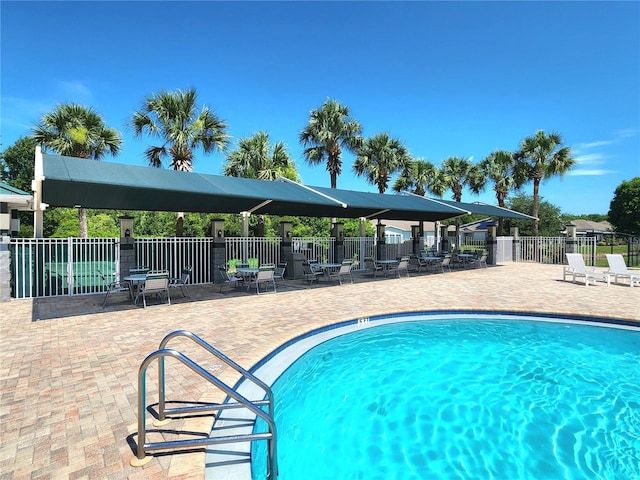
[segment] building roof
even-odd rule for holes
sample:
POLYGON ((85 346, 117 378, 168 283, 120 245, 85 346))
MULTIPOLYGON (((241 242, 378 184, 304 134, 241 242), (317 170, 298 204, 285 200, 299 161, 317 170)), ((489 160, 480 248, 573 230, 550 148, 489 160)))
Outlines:
POLYGON ((572 225, 576 226, 576 231, 585 232, 602 233, 613 232, 613 227, 608 221, 598 222, 581 219, 576 219, 571 221, 572 225))
POLYGON ((10 209, 21 210, 32 210, 32 195, 14 187, 5 182, 0 182, 0 202, 7 203, 10 209))

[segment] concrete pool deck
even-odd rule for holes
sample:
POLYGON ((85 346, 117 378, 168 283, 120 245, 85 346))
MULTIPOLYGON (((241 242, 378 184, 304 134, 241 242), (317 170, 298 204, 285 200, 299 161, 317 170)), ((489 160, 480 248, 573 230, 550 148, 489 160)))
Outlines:
MULTIPOLYGON (((171 455, 155 455, 145 467, 131 467, 137 430, 137 372, 144 357, 156 350, 163 336, 181 328, 195 333, 247 369, 287 341, 313 329, 355 318, 397 312, 453 309, 551 313, 600 316, 631 320, 640 325, 640 288, 602 283, 592 286, 562 281, 562 266, 516 263, 508 265, 440 274, 412 274, 411 278, 389 279, 355 276, 355 284, 307 287, 303 281, 286 281, 276 294, 258 295, 241 290, 219 294, 217 286, 191 286, 191 298, 183 299, 178 291, 172 290, 172 306, 133 307, 124 296, 117 296, 102 310, 103 295, 13 301, 0 304, 0 479, 47 478, 97 479, 204 479, 206 453, 202 450, 171 455)), ((221 401, 224 396, 189 370, 167 360, 167 400, 221 401)), ((238 378, 234 373, 193 344, 176 340, 172 345, 232 386, 238 378)), ((172 421, 166 428, 181 432, 178 438, 208 436, 212 422, 211 416, 172 421)), ((155 366, 150 369, 147 378, 147 405, 157 402, 155 366)), ((160 434, 149 433, 148 441, 160 441, 160 434)))

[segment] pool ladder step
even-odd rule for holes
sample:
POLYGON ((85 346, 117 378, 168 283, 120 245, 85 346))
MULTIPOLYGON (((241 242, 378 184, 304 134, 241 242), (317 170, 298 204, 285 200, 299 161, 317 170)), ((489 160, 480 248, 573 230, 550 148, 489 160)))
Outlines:
POLYGON ((267 441, 267 478, 274 480, 278 477, 277 458, 277 437, 273 411, 274 405, 273 393, 270 387, 198 336, 185 330, 177 330, 167 335, 160 343, 159 349, 147 356, 141 364, 138 374, 138 439, 136 449, 136 457, 130 462, 134 466, 143 466, 153 457, 147 456, 148 452, 163 450, 171 451, 197 448, 211 445, 244 442, 267 441), (163 425, 170 421, 169 416, 220 411, 227 409, 245 408, 265 422, 267 426, 266 432, 180 440, 148 443, 146 439, 146 379, 148 367, 156 360, 158 361, 158 408, 156 425, 163 425), (164 362, 167 357, 176 359, 208 382, 222 391, 236 402, 209 403, 185 407, 167 408, 165 394, 165 367, 164 362), (265 392, 267 399, 249 400, 198 364, 179 351, 167 348, 168 342, 177 337, 184 337, 193 341, 240 374, 244 379, 253 383, 265 392), (266 412, 262 407, 268 407, 266 412))

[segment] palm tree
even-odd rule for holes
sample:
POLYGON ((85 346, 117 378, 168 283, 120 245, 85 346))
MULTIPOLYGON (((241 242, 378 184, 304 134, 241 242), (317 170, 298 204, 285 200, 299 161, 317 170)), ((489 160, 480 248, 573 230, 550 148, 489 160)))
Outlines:
POLYGON ((424 196, 427 191, 436 196, 441 197, 447 189, 443 172, 438 167, 422 158, 417 158, 409 162, 406 168, 404 168, 394 183, 393 188, 395 192, 410 191, 417 195, 424 196))
POLYGON ((162 159, 167 156, 171 157, 170 167, 179 171, 193 171, 193 150, 201 147, 204 153, 212 153, 216 148, 223 152, 228 145, 229 137, 226 133, 227 126, 215 113, 205 106, 198 113, 197 108, 197 94, 194 88, 185 91, 178 90, 174 92, 162 91, 145 99, 141 110, 134 112, 132 120, 135 136, 140 137, 144 131, 152 136, 162 139, 162 145, 149 147, 145 153, 150 165, 156 167, 162 167, 162 159))
POLYGON ((343 148, 353 153, 362 145, 364 139, 360 136, 362 129, 361 124, 350 116, 348 107, 335 100, 329 99, 320 108, 311 111, 308 124, 302 131, 299 136, 302 146, 307 148, 302 152, 309 164, 316 165, 326 161, 326 169, 330 172, 331 188, 337 188, 337 176, 342 172, 342 163, 341 156, 343 148))
MULTIPOLYGON (((516 163, 513 153, 503 150, 496 150, 480 162, 479 167, 485 177, 493 182, 497 201, 499 206, 504 208, 506 206, 505 201, 510 191, 519 189, 520 185, 516 178, 514 170, 516 163)), ((498 236, 502 235, 503 225, 504 221, 503 217, 498 217, 498 236)))
POLYGON ((228 154, 226 163, 223 167, 224 175, 265 180, 274 180, 280 177, 288 178, 295 181, 299 180, 295 165, 287 151, 286 146, 282 141, 271 146, 269 142, 269 134, 265 132, 258 132, 251 137, 239 139, 238 149, 228 154))
POLYGON ((516 165, 516 175, 522 180, 533 181, 533 202, 531 215, 535 217, 533 227, 533 236, 538 236, 538 228, 539 188, 541 181, 557 175, 562 176, 575 165, 576 161, 571 155, 570 147, 562 147, 562 139, 560 134, 552 132, 547 134, 540 129, 535 135, 525 138, 521 143, 519 151, 515 153, 516 165))
POLYGON ((372 184, 377 185, 379 193, 385 193, 392 175, 407 168, 411 158, 407 150, 398 139, 392 138, 386 133, 382 133, 373 136, 366 140, 362 146, 357 150, 357 157, 353 166, 354 170, 358 176, 365 176, 368 182, 372 184))
MULTIPOLYGON (((60 155, 99 160, 107 153, 115 156, 119 153, 122 142, 120 132, 106 126, 101 116, 92 109, 81 105, 71 103, 69 104, 60 104, 51 112, 43 116, 40 122, 32 128, 32 138, 42 145, 45 149, 48 148, 60 155)), ((83 206, 78 209, 79 223, 79 233, 81 238, 87 238, 87 223, 86 210, 83 206)))
MULTIPOLYGON (((205 154, 211 153, 216 149, 224 151, 228 145, 229 137, 226 132, 227 126, 215 113, 205 106, 198 113, 197 108, 197 94, 194 88, 184 91, 178 90, 174 92, 161 91, 146 98, 140 111, 134 112, 132 119, 135 137, 141 137, 143 132, 162 140, 162 144, 158 146, 150 146, 144 153, 151 166, 161 168, 163 157, 171 157, 169 166, 178 171, 193 171, 194 149, 201 148, 205 154)), ((183 213, 179 212, 175 231, 177 236, 182 236, 183 230, 183 213)))
MULTIPOLYGON (((443 162, 442 170, 445 178, 445 183, 450 190, 451 188, 453 201, 461 202, 463 187, 468 186, 472 192, 479 193, 483 187, 484 183, 484 178, 477 166, 473 165, 469 159, 457 157, 451 157, 443 162)), ((459 239, 460 231, 460 218, 456 217, 455 221, 456 227, 456 239, 459 239)))

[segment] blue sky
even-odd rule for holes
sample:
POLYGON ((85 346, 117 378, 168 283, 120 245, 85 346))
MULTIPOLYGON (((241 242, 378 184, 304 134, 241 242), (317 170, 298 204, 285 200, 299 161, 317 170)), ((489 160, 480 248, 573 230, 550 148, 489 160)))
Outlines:
MULTIPOLYGON (((449 156, 469 157, 476 163, 496 149, 516 150, 521 140, 541 129, 560 133, 579 163, 568 176, 543 182, 539 193, 565 213, 607 213, 616 186, 640 174, 640 2, 123 2, 16 2, 3 0, 1 4, 1 140, 3 150, 28 133, 36 121, 59 103, 74 102, 94 108, 109 126, 123 132, 123 147, 119 156, 104 160, 145 166, 144 150, 156 139, 134 139, 129 119, 145 97, 163 90, 197 88, 200 104, 210 106, 226 123, 234 142, 261 130, 269 132, 272 142, 285 141, 305 184, 329 186, 329 173, 321 166, 307 166, 297 136, 307 123, 310 112, 331 97, 349 106, 366 137, 384 132, 401 139, 412 155, 440 164, 449 156)), ((377 192, 377 188, 352 173, 353 156, 345 153, 338 188, 377 192)), ((195 153, 194 172, 221 174, 225 155, 195 153)), ((479 197, 465 191, 462 200, 496 202, 490 185, 479 197)), ((531 183, 523 189, 531 195, 531 183)))

